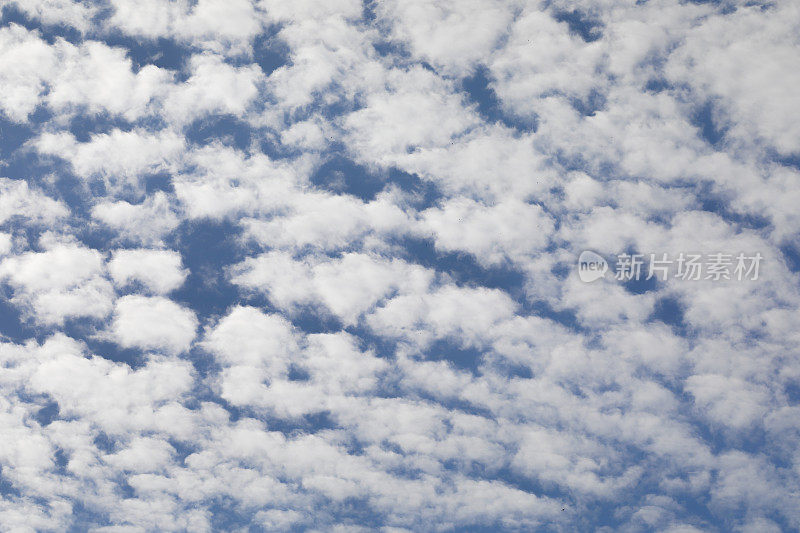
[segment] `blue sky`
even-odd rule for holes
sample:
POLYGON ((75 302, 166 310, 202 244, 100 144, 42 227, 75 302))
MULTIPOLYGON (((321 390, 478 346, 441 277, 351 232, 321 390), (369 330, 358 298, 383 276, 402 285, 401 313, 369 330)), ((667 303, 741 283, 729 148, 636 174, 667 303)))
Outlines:
POLYGON ((0 489, 0 529, 12 531, 558 531, 775 532, 800 530, 800 363, 798 359, 800 118, 799 9, 791 4, 742 2, 432 1, 12 0, 0 11, 0 489), (614 279, 615 258, 621 254, 761 255, 759 279, 614 279), (591 249, 610 262, 608 275, 587 283, 578 275, 578 255, 591 249))

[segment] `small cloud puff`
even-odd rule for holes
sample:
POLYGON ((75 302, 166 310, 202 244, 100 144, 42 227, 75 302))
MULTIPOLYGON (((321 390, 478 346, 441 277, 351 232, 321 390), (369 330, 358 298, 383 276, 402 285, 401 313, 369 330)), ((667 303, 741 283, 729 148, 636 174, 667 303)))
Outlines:
POLYGON ((133 282, 139 282, 149 291, 156 294, 166 294, 180 287, 188 276, 188 271, 183 268, 180 254, 174 251, 168 250, 138 249, 115 250, 107 265, 108 271, 115 284, 119 287, 124 287, 133 282))
POLYGON ((194 312, 166 298, 160 296, 150 297, 135 295, 121 297, 115 304, 109 333, 111 338, 124 348, 137 348, 175 354, 187 351, 195 337, 198 321, 194 312))

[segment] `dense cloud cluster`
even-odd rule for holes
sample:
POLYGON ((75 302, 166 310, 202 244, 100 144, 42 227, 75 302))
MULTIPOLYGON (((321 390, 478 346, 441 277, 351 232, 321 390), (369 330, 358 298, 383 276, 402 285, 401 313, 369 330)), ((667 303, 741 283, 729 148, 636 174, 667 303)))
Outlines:
POLYGON ((800 91, 800 7, 794 2, 562 0, 11 0, 2 7, 0 49, 0 529, 10 531, 373 531, 735 531, 767 533, 800 529, 800 91), (759 280, 580 281, 575 266, 581 250, 617 253, 759 253, 764 257, 759 280))

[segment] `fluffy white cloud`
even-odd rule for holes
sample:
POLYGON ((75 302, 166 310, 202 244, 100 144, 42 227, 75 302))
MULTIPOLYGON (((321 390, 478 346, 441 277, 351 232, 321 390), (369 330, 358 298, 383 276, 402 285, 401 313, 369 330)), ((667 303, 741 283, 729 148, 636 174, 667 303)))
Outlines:
POLYGON ((184 147, 184 139, 172 132, 162 131, 154 136, 142 131, 133 131, 127 132, 116 129, 110 133, 95 135, 88 142, 80 143, 70 133, 44 134, 35 141, 35 146, 40 153, 65 157, 70 163, 75 173, 87 181, 94 177, 101 177, 107 186, 113 191, 126 187, 140 188, 143 175, 172 170, 184 147), (112 158, 106 157, 110 153, 119 154, 112 158))
POLYGON ((794 115, 786 110, 796 109, 800 103, 795 87, 800 83, 800 65, 792 38, 800 21, 800 16, 792 6, 776 5, 771 9, 769 26, 764 26, 764 13, 755 6, 740 9, 728 16, 715 16, 709 18, 689 32, 680 48, 670 55, 666 71, 670 79, 681 82, 691 80, 692 87, 700 93, 696 96, 711 101, 721 98, 719 109, 713 118, 720 130, 730 125, 729 135, 744 144, 752 143, 753 137, 760 137, 781 154, 788 155, 800 153, 800 128, 794 115))
POLYGON ((545 162, 543 155, 536 151, 533 136, 515 135, 508 129, 496 125, 490 128, 481 128, 445 146, 418 150, 398 159, 399 166, 408 172, 415 174, 435 184, 448 195, 469 197, 489 202, 500 201, 509 197, 517 199, 530 199, 546 197, 549 189, 558 178, 545 162))
POLYGON ((391 294, 424 292, 433 279, 433 274, 420 267, 396 260, 386 261, 376 257, 363 254, 345 254, 338 260, 326 261, 313 257, 297 262, 288 253, 272 252, 248 260, 234 268, 233 282, 253 290, 266 292, 275 305, 290 312, 300 307, 312 304, 321 304, 346 324, 355 325, 360 316, 391 294))
POLYGON ((291 418, 322 411, 333 406, 345 404, 348 395, 372 391, 377 384, 376 373, 388 366, 374 355, 360 351, 351 336, 343 333, 304 336, 295 332, 289 323, 279 315, 267 315, 251 307, 236 307, 206 334, 203 346, 215 355, 224 368, 216 383, 222 397, 235 405, 256 407, 269 410, 279 416, 291 418), (308 375, 308 381, 290 380, 290 370, 300 370, 308 375))
POLYGON ((151 106, 164 90, 172 77, 170 72, 151 65, 144 66, 134 73, 125 49, 110 47, 102 43, 89 41, 77 47, 59 40, 55 45, 59 63, 58 68, 53 68, 49 81, 50 89, 46 97, 47 104, 57 112, 70 112, 83 107, 90 113, 106 112, 121 115, 131 121, 151 112, 151 106))
POLYGON ((184 0, 166 3, 155 0, 148 0, 144 2, 128 0, 112 0, 111 5, 113 13, 107 24, 128 34, 152 39, 158 37, 175 37, 188 40, 213 50, 223 51, 233 47, 233 52, 239 51, 261 28, 260 18, 252 2, 245 0, 235 0, 231 2, 223 2, 219 0, 201 0, 192 4, 184 0))
POLYGON ((16 6, 29 16, 40 20, 46 24, 65 24, 73 27, 82 32, 88 31, 91 27, 91 20, 97 13, 97 6, 71 0, 12 0, 11 4, 16 6))
POLYGON ((450 91, 447 83, 420 66, 404 71, 397 70, 389 72, 388 83, 392 90, 373 94, 368 97, 365 107, 348 115, 344 123, 347 133, 345 139, 349 148, 360 159, 370 163, 389 164, 402 157, 409 151, 420 149, 446 146, 456 137, 477 123, 476 117, 465 108, 459 96, 450 91))
MULTIPOLYGON (((13 24, 0 30, 0 62, 3 66, 0 82, 3 88, 0 106, 11 119, 19 122, 24 120, 41 104, 45 104, 56 113, 69 115, 84 110, 92 114, 106 112, 133 120, 151 113, 172 80, 171 72, 149 64, 135 72, 125 49, 110 47, 98 41, 87 41, 77 46, 60 39, 49 45, 37 32, 13 24)), ((45 19, 58 16, 58 11, 48 11, 45 19)), ((82 4, 74 4, 77 10, 88 9, 82 4)), ((31 4, 30 10, 42 9, 31 4)))
POLYGON ((0 107, 9 118, 18 122, 24 122, 39 104, 41 95, 45 89, 45 76, 56 64, 56 57, 51 48, 34 34, 29 32, 19 25, 11 25, 0 29, 0 86, 0 107))
POLYGON ((298 349, 298 343, 290 323, 279 315, 266 315, 253 307, 236 307, 207 334, 204 343, 204 347, 216 354, 226 363, 257 367, 262 365, 275 370, 271 371, 277 375, 285 373, 292 356, 298 349))
POLYGON ((487 265, 497 264, 507 260, 522 262, 529 256, 541 250, 546 246, 554 228, 552 218, 545 214, 540 206, 514 201, 510 201, 487 207, 470 200, 458 199, 446 203, 440 208, 432 208, 422 213, 423 221, 422 227, 432 234, 437 248, 447 251, 463 251, 473 254, 480 263, 487 265))
POLYGON ((381 16, 389 20, 393 38, 408 42, 414 56, 427 61, 449 73, 465 76, 476 63, 484 61, 500 43, 501 38, 505 35, 517 9, 516 2, 476 1, 453 1, 432 3, 423 1, 402 2, 398 1, 381 2, 376 9, 381 16))
MULTIPOLYGON (((48 394, 58 403, 59 410, 67 416, 78 416, 97 425, 110 434, 125 435, 132 429, 171 431, 180 437, 180 425, 176 424, 170 429, 170 423, 175 421, 176 410, 174 402, 187 392, 192 384, 191 368, 188 363, 179 361, 154 359, 141 369, 133 371, 126 365, 121 365, 96 356, 88 358, 75 347, 67 345, 67 350, 54 351, 43 349, 38 364, 29 378, 30 382, 29 388, 32 392, 48 394)), ((54 348, 65 342, 56 339, 54 348)), ((78 463, 72 467, 78 470, 78 463)))
POLYGON ((6 255, 11 251, 13 244, 12 235, 8 233, 0 233, 0 256, 6 255))
POLYGON ((391 193, 379 195, 375 200, 367 202, 348 196, 314 192, 290 197, 291 203, 283 209, 284 216, 265 219, 245 219, 244 222, 248 236, 264 245, 280 249, 310 247, 322 250, 343 250, 361 241, 368 247, 384 248, 382 239, 399 234, 414 233, 409 214, 396 202, 391 193))
POLYGON ((193 312, 166 298, 158 296, 152 297, 129 295, 121 298, 115 303, 113 320, 109 332, 113 339, 122 346, 127 348, 134 347, 149 350, 162 350, 169 353, 178 353, 188 350, 195 336, 198 325, 197 318, 193 312))
POLYGON ((0 264, 0 277, 15 289, 14 298, 32 311, 32 318, 43 323, 61 323, 64 319, 72 317, 86 317, 101 318, 107 315, 111 308, 113 293, 109 282, 104 278, 103 257, 98 251, 68 242, 51 241, 46 237, 42 240, 47 250, 40 252, 28 252, 5 258, 0 264))
POLYGON ((695 401, 711 421, 735 428, 742 428, 762 419, 764 414, 767 403, 766 395, 755 387, 739 379, 712 375, 695 375, 687 379, 687 390, 695 397, 695 401))
POLYGON ((28 183, 22 180, 13 180, 6 178, 0 178, 0 224, 4 224, 15 217, 26 218, 35 222, 52 223, 57 219, 65 217, 69 212, 68 208, 61 203, 29 187, 28 183))
POLYGON ((514 21, 507 44, 493 56, 489 64, 491 73, 496 80, 493 86, 506 106, 523 116, 529 116, 536 112, 541 97, 555 95, 585 99, 592 90, 606 84, 600 69, 604 59, 602 42, 583 42, 580 37, 571 34, 566 24, 557 22, 549 13, 536 9, 536 4, 529 4, 514 21))
POLYGON ((257 84, 263 76, 259 67, 255 65, 237 68, 225 63, 221 57, 213 54, 199 54, 192 57, 190 61, 191 77, 184 83, 174 87, 164 101, 164 113, 171 120, 181 125, 209 113, 242 115, 258 93, 257 84))
POLYGON ((152 292, 159 294, 164 294, 181 287, 187 275, 187 271, 182 268, 180 253, 168 250, 133 249, 131 250, 115 250, 107 266, 110 275, 117 285, 122 286, 132 282, 139 282, 152 292))
POLYGON ((144 437, 133 440, 127 448, 113 454, 109 454, 104 457, 104 461, 117 469, 136 473, 151 472, 157 472, 170 464, 175 450, 169 443, 164 440, 144 437))
POLYGON ((399 337, 411 342, 424 344, 435 339, 449 338, 463 346, 480 345, 488 340, 490 332, 501 320, 512 316, 516 305, 507 294, 499 290, 458 288, 453 286, 448 286, 427 294, 412 294, 396 296, 374 311, 367 319, 367 323, 380 334, 390 337, 399 337))
POLYGON ((132 204, 126 201, 111 202, 107 201, 100 202, 92 208, 92 217, 99 220, 119 233, 121 237, 143 244, 160 244, 165 236, 179 225, 179 220, 167 194, 160 191, 147 197, 142 203, 132 204))

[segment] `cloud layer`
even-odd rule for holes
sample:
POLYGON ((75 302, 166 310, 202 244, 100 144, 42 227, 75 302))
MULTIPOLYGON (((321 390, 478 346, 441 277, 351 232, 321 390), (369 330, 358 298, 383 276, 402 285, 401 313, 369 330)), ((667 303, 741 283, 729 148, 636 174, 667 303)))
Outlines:
POLYGON ((0 528, 10 531, 302 531, 790 531, 800 529, 800 284, 800 125, 798 94, 800 9, 791 3, 649 1, 256 1, 13 0, 2 7, 0 54, 0 528), (583 249, 603 254, 758 253, 764 256, 758 281, 580 281, 575 266, 583 249))

